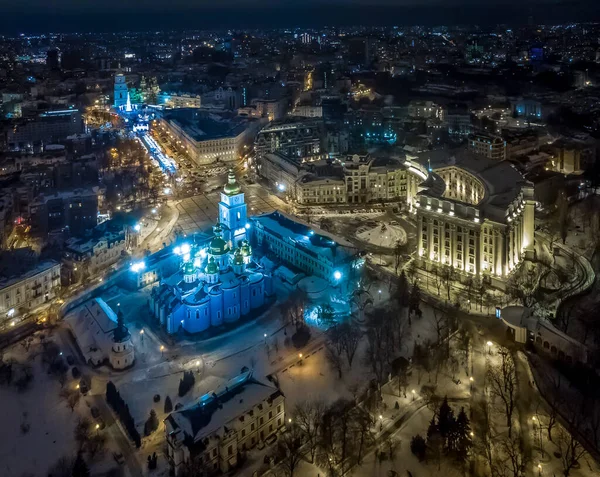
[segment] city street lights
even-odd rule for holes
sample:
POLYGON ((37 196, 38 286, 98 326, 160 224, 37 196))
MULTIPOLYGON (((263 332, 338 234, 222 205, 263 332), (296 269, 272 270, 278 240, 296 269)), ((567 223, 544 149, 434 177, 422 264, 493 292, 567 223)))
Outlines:
POLYGON ((488 354, 491 355, 491 348, 493 344, 491 341, 487 341, 486 345, 487 345, 488 350, 488 354))
POLYGON ((380 432, 382 431, 383 425, 383 416, 381 415, 379 415, 380 425, 380 432))
POLYGON ((141 341, 143 344, 144 338, 143 340, 144 336, 144 329, 141 329, 140 331, 141 341))
POLYGON ((198 375, 200 372, 200 360, 197 360, 196 363, 198 375))
POLYGON ((473 390, 473 386, 474 378, 472 376, 469 378, 470 384, 470 391, 472 394, 473 390))
POLYGON ((161 357, 164 357, 164 349, 165 349, 164 345, 161 345, 160 348, 161 353, 161 357))
POLYGON ((538 467, 537 465, 538 468, 539 476, 543 475, 542 474, 542 467, 541 463, 538 463, 538 467))
POLYGON ((268 334, 264 333, 264 337, 265 345, 267 344, 267 335, 268 334))
POLYGON ((412 395, 412 400, 414 403, 415 397, 415 393, 416 391, 414 389, 411 391, 412 395))

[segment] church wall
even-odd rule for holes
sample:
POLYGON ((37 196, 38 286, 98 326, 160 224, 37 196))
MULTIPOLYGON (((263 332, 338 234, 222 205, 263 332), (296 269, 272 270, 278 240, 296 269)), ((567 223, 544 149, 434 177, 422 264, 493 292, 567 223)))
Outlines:
POLYGON ((211 292, 210 296, 211 322, 211 326, 221 326, 224 320, 223 313, 223 296, 220 290, 218 292, 214 293, 211 292))
POLYGON ((255 309, 260 307, 264 305, 264 299, 263 280, 259 281, 260 282, 250 284, 250 305, 251 309, 255 309))
POLYGON ((240 294, 239 287, 233 287, 235 288, 223 289, 223 311, 224 321, 228 323, 234 322, 238 320, 240 316, 240 294))
POLYGON ((250 304, 250 294, 249 283, 245 281, 240 287, 240 307, 242 316, 246 315, 251 311, 250 304))
POLYGON ((181 308, 186 308, 186 316, 184 320, 184 330, 190 333, 196 333, 204 331, 211 326, 210 311, 210 300, 197 306, 186 305, 181 308))

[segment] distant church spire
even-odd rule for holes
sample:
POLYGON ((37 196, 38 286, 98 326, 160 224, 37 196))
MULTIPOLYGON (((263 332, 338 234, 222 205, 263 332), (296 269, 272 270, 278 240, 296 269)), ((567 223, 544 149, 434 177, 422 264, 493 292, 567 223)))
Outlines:
POLYGON ((126 109, 125 107, 126 112, 131 112, 132 110, 131 100, 129 91, 127 92, 126 109))

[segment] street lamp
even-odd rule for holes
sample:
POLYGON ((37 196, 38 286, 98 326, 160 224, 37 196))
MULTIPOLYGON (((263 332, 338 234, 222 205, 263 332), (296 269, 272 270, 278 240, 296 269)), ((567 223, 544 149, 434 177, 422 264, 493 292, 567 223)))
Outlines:
POLYGON ((383 416, 381 415, 379 415, 380 425, 380 433, 382 430, 383 425, 382 424, 383 420, 383 416))
POLYGON ((537 465, 538 468, 539 476, 543 475, 542 474, 542 467, 541 463, 538 463, 538 467, 537 465))
POLYGON ((411 391, 412 395, 412 401, 416 400, 415 399, 415 391, 414 389, 411 391))
POLYGON ((140 331, 141 341, 143 344, 144 333, 144 329, 142 329, 140 331))
POLYGON ((472 394, 473 390, 473 386, 474 378, 472 376, 469 378, 470 384, 470 391, 472 394))
POLYGON ((488 354, 491 355, 491 348, 493 344, 491 341, 487 341, 486 346, 487 344, 488 350, 488 354))
POLYGON ((263 337, 264 335, 265 344, 266 346, 267 340, 267 335, 265 332, 264 334, 263 337))
POLYGON ((164 345, 161 345, 160 348, 161 353, 161 357, 164 357, 164 349, 165 349, 164 345))

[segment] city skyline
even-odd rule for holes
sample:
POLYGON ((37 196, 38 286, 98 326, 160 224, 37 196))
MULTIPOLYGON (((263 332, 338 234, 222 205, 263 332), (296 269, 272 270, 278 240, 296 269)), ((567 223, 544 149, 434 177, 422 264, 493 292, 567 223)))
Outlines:
POLYGON ((600 4, 591 0, 578 0, 571 2, 544 0, 530 0, 524 2, 497 0, 483 4, 474 0, 429 0, 425 2, 381 0, 374 4, 363 0, 339 0, 332 2, 317 0, 302 2, 291 1, 284 4, 270 0, 231 0, 227 3, 215 6, 213 2, 203 1, 191 4, 182 0, 171 3, 166 11, 160 1, 154 0, 145 3, 143 9, 135 1, 121 2, 115 0, 101 5, 70 0, 57 0, 50 5, 40 0, 30 0, 16 4, 7 0, 0 0, 5 19, 0 25, 0 31, 9 34, 19 33, 74 32, 86 31, 107 32, 126 30, 141 31, 150 29, 171 30, 213 28, 279 28, 363 25, 369 26, 414 25, 466 25, 470 24, 491 25, 502 23, 517 25, 533 22, 537 24, 558 24, 566 22, 589 21, 600 18, 600 4))

